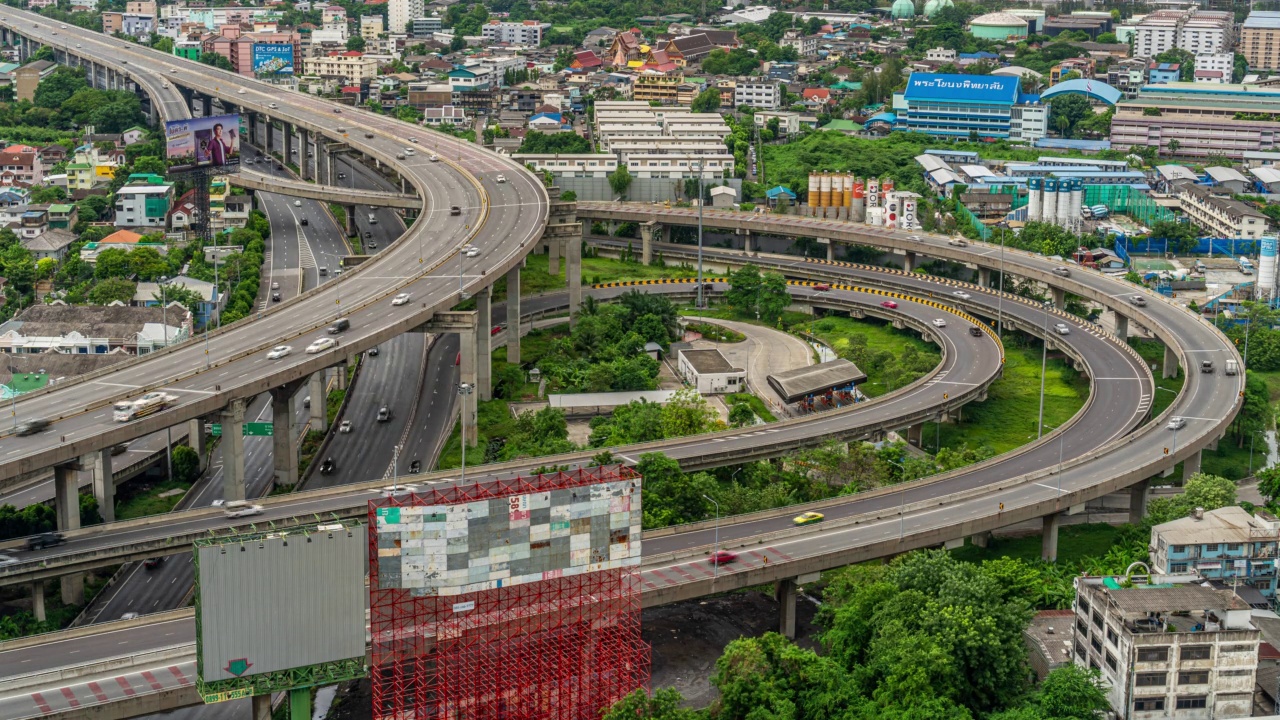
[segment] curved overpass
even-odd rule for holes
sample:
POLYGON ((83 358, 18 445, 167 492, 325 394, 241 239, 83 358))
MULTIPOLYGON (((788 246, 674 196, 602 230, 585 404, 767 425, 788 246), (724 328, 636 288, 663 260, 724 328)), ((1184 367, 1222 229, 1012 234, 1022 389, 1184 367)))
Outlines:
MULTIPOLYGON (((417 210, 422 208, 423 202, 420 197, 385 191, 344 188, 261 174, 242 168, 240 172, 229 176, 232 185, 248 189, 284 194, 294 197, 304 197, 329 203, 342 204, 360 203, 373 206, 417 210)), ((447 137, 435 132, 431 134, 447 137)))
POLYGON ((421 154, 398 161, 406 125, 391 118, 365 113, 334 113, 335 104, 312 96, 281 92, 275 87, 74 27, 61 27, 44 17, 0 7, 0 26, 72 56, 127 74, 158 95, 165 114, 183 116, 169 91, 178 86, 345 143, 395 169, 417 192, 426 207, 417 221, 395 245, 338 280, 246 320, 209 333, 207 342, 188 342, 26 396, 16 404, 18 417, 47 417, 55 422, 50 431, 28 437, 6 437, 0 457, 0 481, 71 460, 119 442, 221 410, 231 403, 301 379, 416 326, 457 303, 460 284, 471 290, 488 286, 505 271, 519 265, 547 224, 551 202, 542 184, 516 163, 471 144, 443 137, 438 140, 449 148, 446 160, 434 164, 421 154), (324 326, 340 315, 350 319, 352 329, 341 336, 341 347, 315 355, 296 354, 280 362, 266 362, 262 350, 284 341, 303 346, 324 335, 324 326), (174 408, 125 425, 111 422, 110 404, 155 389, 179 396, 174 408), (409 291, 415 300, 404 307, 391 308, 389 295, 409 291), (459 248, 469 242, 484 249, 477 258, 459 258, 459 248), (450 216, 451 204, 462 208, 461 216, 450 216), (339 123, 352 129, 345 138, 338 131, 339 123), (496 184, 496 175, 507 174, 509 183, 496 184))

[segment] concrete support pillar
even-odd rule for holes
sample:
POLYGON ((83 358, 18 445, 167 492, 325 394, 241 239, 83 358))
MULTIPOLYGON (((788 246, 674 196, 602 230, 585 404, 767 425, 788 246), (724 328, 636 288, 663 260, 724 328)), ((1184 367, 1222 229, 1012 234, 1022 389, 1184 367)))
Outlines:
POLYGON ((1054 307, 1060 310, 1065 310, 1065 299, 1066 293, 1064 289, 1054 287, 1050 288, 1054 307))
POLYGON ((909 273, 913 272, 917 264, 917 260, 916 253, 912 252, 907 252, 904 254, 903 267, 904 271, 909 273))
POLYGON ((826 259, 829 261, 835 261, 835 247, 834 242, 829 240, 826 246, 826 259))
POLYGON ((243 437, 243 425, 246 407, 244 399, 237 399, 230 402, 219 414, 222 431, 223 481, 223 499, 229 501, 246 499, 245 472, 243 437))
POLYGON ((656 226, 650 223, 640 224, 641 239, 642 241, 642 255, 641 260, 643 265, 649 265, 652 260, 652 248, 653 234, 656 226))
POLYGON ((303 688, 293 688, 289 690, 289 720, 310 720, 312 715, 311 698, 311 687, 305 687, 303 688))
POLYGON ((1130 503, 1129 522, 1132 524, 1139 524, 1145 516, 1148 492, 1148 484, 1145 480, 1130 487, 1130 503))
POLYGON ((292 125, 288 123, 283 123, 283 148, 282 155, 284 163, 287 165, 293 161, 294 133, 294 129, 292 125))
POLYGON ((978 284, 985 288, 990 288, 992 281, 992 272, 990 268, 980 267, 978 270, 978 284))
POLYGON ((569 309, 571 326, 582 302, 582 240, 577 237, 571 237, 566 240, 566 278, 569 290, 569 309))
POLYGON ((251 709, 252 720, 271 720, 272 716, 272 694, 253 695, 251 709))
POLYGON ((561 240, 558 238, 553 238, 548 241, 548 274, 555 276, 559 276, 560 272, 560 246, 561 240))
POLYGON ((1210 442, 1203 447, 1204 450, 1215 451, 1218 449, 1218 444, 1219 438, 1213 438, 1210 442))
POLYGON ((114 505, 114 477, 113 473, 111 449, 107 448, 97 452, 95 457, 94 474, 94 495, 98 503, 99 513, 105 522, 115 522, 114 505))
POLYGON ((475 293, 477 315, 476 330, 476 364, 477 368, 476 391, 481 401, 487 401, 492 399, 492 339, 491 330, 493 326, 492 315, 491 293, 489 288, 484 288, 475 293))
POLYGON ((297 164, 298 164, 300 178, 305 181, 311 179, 311 165, 309 159, 309 152, 311 140, 311 133, 307 130, 303 129, 299 131, 299 151, 297 164))
POLYGON ((911 426, 907 429, 907 440, 909 444, 916 447, 920 447, 922 441, 923 423, 919 423, 911 426))
POLYGON ((508 271, 507 276, 506 322, 507 328, 506 334, 507 362, 518 365, 520 364, 520 351, 521 347, 520 326, 521 313, 520 306, 520 295, 521 289, 520 278, 521 268, 517 266, 508 271))
POLYGON ((319 371, 312 374, 309 378, 310 416, 310 431, 327 432, 326 394, 325 371, 319 371))
MULTIPOLYGON (((79 470, 81 466, 78 461, 72 464, 56 466, 54 470, 56 523, 59 531, 77 530, 80 526, 79 501, 79 470)), ((67 605, 81 605, 84 601, 84 591, 83 572, 60 577, 62 602, 67 605)))
POLYGON ((269 155, 275 151, 275 127, 273 122, 270 117, 267 117, 265 124, 265 133, 266 141, 265 148, 268 155, 269 155))
POLYGON ((358 231, 355 219, 357 206, 353 204, 345 206, 345 229, 348 237, 357 237, 358 231))
MULTIPOLYGON (((477 329, 459 331, 459 339, 461 358, 460 376, 461 382, 470 384, 474 386, 477 382, 477 364, 475 355, 477 346, 476 337, 477 329)), ((477 395, 473 392, 461 396, 460 410, 465 418, 465 424, 466 436, 464 440, 469 446, 476 444, 478 436, 477 424, 477 395)))
POLYGON ((30 586, 32 597, 32 612, 37 621, 43 622, 47 619, 45 603, 44 580, 32 582, 30 586))
POLYGON ((1117 337, 1123 341, 1127 341, 1128 335, 1128 318, 1125 316, 1117 312, 1115 315, 1115 333, 1117 337))
POLYGON ((1048 562, 1056 562, 1058 549, 1058 533, 1061 514, 1055 513, 1043 517, 1042 542, 1042 559, 1048 562))
POLYGON ((795 639, 797 585, 795 579, 787 579, 776 582, 776 594, 779 605, 779 634, 790 639, 795 639))
POLYGON ((202 117, 210 117, 212 114, 212 96, 205 95, 201 96, 202 106, 202 117))
POLYGON ((987 548, 992 538, 992 532, 980 532, 969 537, 970 544, 976 547, 987 548))
POLYGON ((196 418, 188 421, 188 444, 197 454, 199 458, 199 471, 203 473, 207 466, 207 450, 206 437, 204 429, 204 420, 201 418, 196 418))
POLYGON ((335 381, 334 388, 341 390, 346 390, 348 385, 347 376, 347 369, 351 363, 344 362, 330 369, 333 371, 335 381))
POLYGON ((1202 451, 1198 451, 1186 458, 1183 462, 1183 481, 1189 478, 1194 474, 1200 472, 1201 468, 1202 451))
POLYGON ((298 481, 298 456, 293 442, 294 430, 294 417, 292 399, 302 384, 302 380, 271 389, 273 447, 274 485, 296 485, 298 481))
POLYGON ((1178 373, 1178 356, 1172 347, 1166 345, 1164 352, 1162 375, 1163 378, 1175 378, 1178 373))
POLYGON ((752 252, 752 238, 751 233, 748 229, 743 232, 743 251, 748 254, 752 252))

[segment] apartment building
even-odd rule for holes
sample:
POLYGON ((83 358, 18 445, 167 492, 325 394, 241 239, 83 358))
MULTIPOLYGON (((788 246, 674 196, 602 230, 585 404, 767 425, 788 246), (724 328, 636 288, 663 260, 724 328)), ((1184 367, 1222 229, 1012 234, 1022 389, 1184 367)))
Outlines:
POLYGON ((1181 209, 1193 223, 1213 237, 1237 239, 1260 239, 1266 234, 1267 217, 1247 204, 1227 198, 1213 195, 1204 187, 1189 183, 1179 185, 1177 192, 1181 209))
POLYGON ((777 109, 780 105, 782 95, 779 83, 765 80, 738 80, 735 85, 733 107, 745 105, 758 109, 769 110, 777 109))
POLYGON ((1172 10, 1160 10, 1147 15, 1134 29, 1133 57, 1151 58, 1176 46, 1181 22, 1184 16, 1184 12, 1172 10))
POLYGON ((306 58, 303 63, 305 74, 310 75, 341 78, 345 85, 360 85, 363 81, 376 80, 378 65, 375 59, 356 51, 346 51, 344 52, 333 52, 321 57, 306 58))
MULTIPOLYGON (((1160 574, 1176 574, 1193 573, 1203 578, 1254 590, 1267 608, 1275 603, 1277 583, 1277 541, 1280 534, 1280 521, 1266 513, 1251 514, 1239 506, 1228 506, 1215 510, 1197 512, 1193 516, 1156 525, 1152 529, 1150 558, 1152 570, 1160 574)), ((1258 605, 1242 592, 1238 592, 1247 603, 1258 605)))
POLYGON ((425 38, 430 38, 436 33, 442 31, 442 20, 438 17, 415 17, 412 21, 412 37, 416 39, 425 38))
POLYGON ((1203 157, 1218 154, 1239 160, 1247 152, 1275 150, 1280 131, 1280 121, 1270 120, 1280 105, 1280 89, 1261 85, 1251 85, 1175 82, 1161 85, 1144 85, 1134 97, 1118 102, 1112 123, 1111 138, 1113 149, 1122 150, 1145 146, 1159 147, 1162 152, 1169 152, 1169 142, 1177 140, 1179 156, 1203 157))
POLYGON ((0 186, 13 186, 26 187, 43 183, 44 178, 44 172, 42 160, 38 149, 34 147, 25 145, 11 145, 0 151, 0 186))
POLYGON ((551 172, 559 177, 587 177, 604 178, 617 169, 619 161, 615 154, 514 154, 513 159, 522 164, 533 166, 538 172, 551 172))
POLYGON ((782 47, 793 47, 800 57, 811 57, 818 55, 818 46, 822 36, 817 34, 811 35, 806 35, 799 31, 795 30, 789 30, 785 32, 779 44, 782 47))
POLYGON ((519 22, 506 22, 494 20, 482 26, 481 31, 482 37, 486 43, 502 43, 535 47, 541 44, 544 33, 551 28, 551 24, 530 20, 519 22))
POLYGON ((1230 52, 1208 53, 1196 56, 1194 82, 1209 82, 1223 84, 1231 82, 1234 69, 1234 53, 1230 52))
POLYGON ((1252 11, 1241 26, 1241 36, 1238 50, 1246 59, 1250 69, 1255 71, 1264 70, 1275 71, 1280 70, 1280 11, 1252 11))
POLYGON ((678 99, 678 88, 684 81, 683 75, 679 74, 670 75, 651 73, 638 75, 634 80, 632 94, 634 100, 646 102, 655 101, 665 104, 675 104, 678 99))
POLYGON ((404 33, 411 22, 426 15, 424 0, 387 0, 387 10, 388 30, 393 33, 404 33))
POLYGON ((1258 660, 1259 631, 1251 622, 1251 607, 1230 591, 1201 586, 1199 578, 1191 574, 1114 577, 1081 577, 1076 579, 1075 621, 1072 636, 1072 657, 1078 667, 1097 669, 1102 675, 1112 710, 1120 717, 1130 719, 1219 720, 1250 717, 1258 660))
POLYGON ((1232 13, 1217 11, 1159 10, 1146 16, 1134 29, 1134 57, 1151 58, 1176 47, 1196 55, 1229 51, 1234 43, 1233 18, 1232 13))
MULTIPOLYGON (((385 33, 384 18, 379 15, 373 15, 360 17, 360 35, 364 40, 369 41, 376 40, 379 35, 385 33)), ((400 32, 404 29, 402 25, 400 32)))
POLYGON ((647 103, 634 101, 596 102, 595 135, 602 151, 611 154, 636 177, 685 178, 700 175, 707 180, 733 176, 734 159, 725 146, 724 139, 731 131, 719 113, 693 113, 686 107, 649 107, 647 103))

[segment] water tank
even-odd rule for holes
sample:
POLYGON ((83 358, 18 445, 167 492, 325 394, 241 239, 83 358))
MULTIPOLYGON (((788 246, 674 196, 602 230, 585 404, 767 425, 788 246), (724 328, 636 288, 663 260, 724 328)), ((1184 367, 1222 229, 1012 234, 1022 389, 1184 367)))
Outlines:
POLYGON ((808 196, 807 203, 812 208, 819 206, 819 198, 817 174, 813 173, 809 173, 808 178, 808 196))
POLYGON ((866 198, 866 184, 864 179, 860 178, 854 178, 853 182, 852 199, 850 207, 850 219, 859 222, 865 220, 866 198))
POLYGON ((1260 243, 1261 248, 1257 276, 1257 281, 1260 298, 1275 298, 1277 275, 1277 239, 1273 237, 1263 237, 1260 243))
POLYGON ((1071 187, 1071 180, 1061 180, 1059 183, 1057 224, 1063 227, 1070 227, 1074 218, 1071 213, 1072 206, 1071 187))
POLYGON ((1052 178, 1047 178, 1044 182, 1044 188, 1042 210, 1042 222, 1053 223, 1057 220, 1057 212, 1058 192, 1059 180, 1052 178))
POLYGON ((1043 182, 1043 178, 1030 178, 1028 181, 1028 192, 1027 221, 1032 222, 1039 222, 1042 218, 1042 204, 1043 182))
POLYGON ((825 208, 831 206, 831 187, 832 179, 830 175, 825 173, 819 176, 820 198, 820 206, 825 208))
POLYGON ((880 192, 879 179, 874 177, 867 178, 866 201, 866 206, 868 209, 880 206, 880 192))

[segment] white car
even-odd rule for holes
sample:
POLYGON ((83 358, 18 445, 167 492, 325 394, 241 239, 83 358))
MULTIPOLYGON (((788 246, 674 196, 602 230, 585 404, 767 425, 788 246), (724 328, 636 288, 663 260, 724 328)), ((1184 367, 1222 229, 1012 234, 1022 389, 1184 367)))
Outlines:
POLYGON ((58 26, 62 29, 67 29, 67 26, 64 24, 62 24, 58 26))
POLYGON ((337 343, 333 338, 319 338, 310 344, 306 349, 306 354, 315 354, 336 347, 337 343))
POLYGON ((237 94, 244 94, 247 92, 245 88, 240 88, 239 90, 238 88, 237 94))
POLYGON ((349 420, 344 420, 340 425, 337 432, 344 434, 349 434, 352 430, 352 422, 349 420))
POLYGON ((947 326, 946 320, 942 318, 938 318, 934 320, 933 319, 932 324, 936 327, 942 328, 947 326))
POLYGON ((176 68, 172 68, 170 71, 171 74, 175 74, 178 73, 178 69, 176 68))
POLYGON ((466 257, 471 258, 477 257, 480 253, 480 249, 475 247, 471 247, 466 249, 465 253, 466 257))
POLYGON ((497 183, 502 184, 506 183, 506 180, 505 175, 499 174, 495 179, 497 183))
POLYGON ((1055 332, 1060 335, 1068 335, 1070 332, 1070 328, 1067 324, 1063 323, 1057 323, 1054 327, 1055 332))
POLYGON ((245 517, 262 514, 264 510, 262 506, 248 503, 244 501, 233 501, 226 503, 223 507, 225 516, 229 518, 234 518, 245 517))
POLYGON ((1167 429, 1172 430, 1177 430, 1186 426, 1186 420, 1182 417, 1173 417, 1167 425, 1167 429))
POLYGON ((429 157, 429 161, 432 162, 438 162, 439 159, 437 155, 433 153, 429 157))
POLYGON ((922 240, 921 236, 912 234, 914 235, 909 235, 907 239, 914 241, 922 241, 922 240))
POLYGON ((408 293, 400 293, 394 297, 391 304, 394 306, 401 306, 407 304, 411 299, 411 295, 408 293))
POLYGON ((417 493, 419 490, 418 486, 411 484, 405 484, 403 485, 384 487, 381 492, 385 496, 389 497, 408 494, 417 493))
POLYGON ((961 238, 952 238, 948 240, 948 244, 952 246, 961 247, 967 246, 967 241, 961 238))
POLYGON ((410 137, 408 138, 411 143, 417 144, 420 141, 415 137, 410 137))
POLYGON ((956 291, 951 294, 959 299, 966 300, 971 299, 971 295, 969 293, 962 291, 956 291))
POLYGON ((416 154, 416 151, 412 148, 405 148, 403 151, 406 156, 412 156, 416 154))
POLYGON ((0 555, 0 567, 16 564, 20 562, 17 558, 9 555, 0 555))
POLYGON ((268 352, 267 357, 268 359, 273 360, 282 358, 290 354, 292 349, 291 346, 283 345, 281 346, 277 346, 273 348, 268 352))

